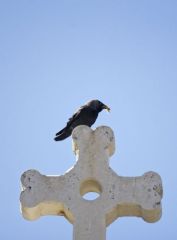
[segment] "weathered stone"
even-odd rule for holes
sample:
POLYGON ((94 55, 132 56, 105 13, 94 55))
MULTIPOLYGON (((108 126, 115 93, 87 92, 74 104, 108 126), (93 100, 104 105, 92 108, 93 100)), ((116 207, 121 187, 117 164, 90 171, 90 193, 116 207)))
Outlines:
POLYGON ((30 170, 24 173, 21 178, 23 189, 20 197, 22 213, 25 218, 29 220, 33 220, 45 215, 64 215, 74 226, 74 240, 92 240, 98 239, 105 240, 106 236, 106 227, 119 217, 124 216, 134 216, 141 217, 148 222, 154 222, 160 219, 161 212, 162 185, 160 176, 154 172, 148 172, 141 176, 137 177, 126 177, 118 176, 109 166, 109 157, 114 153, 115 147, 114 135, 111 129, 105 126, 99 127, 94 131, 90 128, 86 126, 80 126, 75 128, 72 135, 73 141, 73 149, 76 155, 77 162, 72 169, 60 176, 46 176, 41 174, 35 170, 30 170), (83 195, 88 192, 97 192, 101 195, 94 200, 84 200, 83 195))

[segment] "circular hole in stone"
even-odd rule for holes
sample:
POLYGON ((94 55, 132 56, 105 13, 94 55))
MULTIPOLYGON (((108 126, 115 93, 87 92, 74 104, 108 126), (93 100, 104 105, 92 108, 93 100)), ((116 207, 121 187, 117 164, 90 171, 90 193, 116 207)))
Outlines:
POLYGON ((97 199, 100 195, 99 193, 93 192, 89 192, 85 194, 82 196, 85 200, 93 200, 97 199))
POLYGON ((102 188, 99 182, 95 180, 91 179, 90 179, 83 181, 81 184, 80 189, 80 193, 82 197, 86 200, 93 200, 97 199, 100 195, 102 191, 102 188))

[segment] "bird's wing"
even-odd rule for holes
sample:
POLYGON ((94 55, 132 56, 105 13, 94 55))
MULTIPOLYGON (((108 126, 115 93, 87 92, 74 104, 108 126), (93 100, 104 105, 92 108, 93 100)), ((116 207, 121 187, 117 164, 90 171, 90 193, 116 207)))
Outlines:
POLYGON ((77 124, 78 126, 78 122, 82 121, 83 116, 82 118, 83 115, 84 117, 84 113, 88 110, 84 110, 85 108, 85 106, 83 106, 79 108, 72 116, 72 117, 69 118, 65 128, 64 128, 58 132, 57 131, 56 136, 60 135, 62 132, 70 129, 71 131, 77 124))
POLYGON ((76 124, 77 125, 82 125, 82 124, 91 126, 95 121, 96 120, 95 117, 93 118, 94 120, 93 122, 92 117, 93 113, 95 115, 95 111, 93 112, 93 109, 92 109, 88 106, 85 105, 80 108, 79 109, 76 113, 75 112, 71 118, 70 117, 67 123, 67 127, 73 126, 74 128, 76 124))
POLYGON ((84 114, 85 111, 86 113, 86 108, 81 107, 72 115, 73 116, 69 118, 67 124, 67 126, 73 125, 71 124, 76 121, 80 118, 80 114, 84 114))

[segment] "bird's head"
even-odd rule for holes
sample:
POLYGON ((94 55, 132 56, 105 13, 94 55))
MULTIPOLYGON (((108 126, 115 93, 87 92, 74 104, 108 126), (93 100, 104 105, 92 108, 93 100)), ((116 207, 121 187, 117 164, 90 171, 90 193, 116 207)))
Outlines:
POLYGON ((106 110, 109 112, 110 112, 110 108, 106 105, 101 102, 102 101, 96 100, 92 100, 86 104, 88 105, 99 112, 100 112, 105 109, 106 110))

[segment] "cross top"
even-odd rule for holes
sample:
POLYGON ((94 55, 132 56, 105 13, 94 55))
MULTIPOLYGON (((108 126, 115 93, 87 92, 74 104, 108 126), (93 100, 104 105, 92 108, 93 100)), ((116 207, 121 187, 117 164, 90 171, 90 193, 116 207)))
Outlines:
POLYGON ((148 172, 141 176, 137 177, 126 177, 118 176, 109 166, 109 157, 115 152, 115 146, 114 133, 110 128, 105 126, 99 127, 94 131, 90 128, 82 125, 75 128, 72 134, 73 142, 73 149, 76 155, 77 161, 73 168, 61 176, 49 176, 41 175, 37 170, 29 170, 22 175, 21 179, 23 190, 20 197, 22 213, 26 219, 33 220, 45 215, 63 215, 73 224, 74 228, 73 235, 75 240, 91 240, 95 239, 106 240, 106 227, 119 217, 124 216, 136 216, 141 217, 148 222, 154 222, 160 219, 161 212, 162 185, 160 176, 154 172, 148 172), (82 197, 86 192, 96 192, 100 194, 95 200, 87 200, 82 197))

